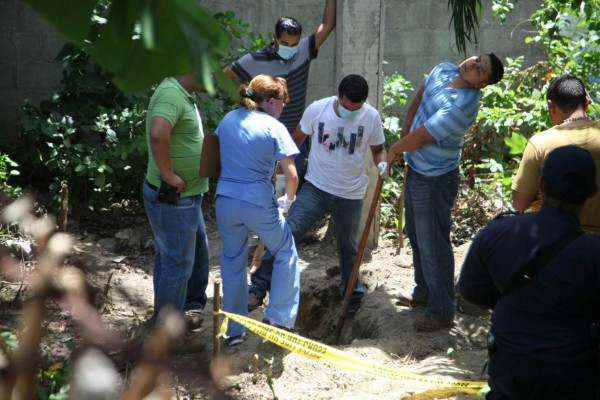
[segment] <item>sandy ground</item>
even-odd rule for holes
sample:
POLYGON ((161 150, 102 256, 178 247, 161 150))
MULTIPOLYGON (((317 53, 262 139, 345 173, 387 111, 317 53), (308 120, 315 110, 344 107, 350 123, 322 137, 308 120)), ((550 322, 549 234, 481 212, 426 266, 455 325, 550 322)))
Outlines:
MULTIPOLYGON (((412 326, 414 319, 423 312, 422 308, 408 308, 395 305, 394 295, 401 290, 410 290, 413 282, 412 258, 408 244, 399 252, 394 241, 381 239, 378 248, 366 250, 360 273, 367 291, 362 306, 354 318, 346 318, 340 344, 333 347, 368 363, 422 374, 425 380, 443 378, 462 380, 482 380, 480 374, 485 361, 485 338, 489 321, 489 313, 459 301, 454 328, 431 333, 417 333, 412 326)), ((234 347, 221 349, 222 360, 228 362, 229 372, 219 386, 235 399, 401 399, 433 389, 432 385, 405 380, 395 380, 361 374, 348 369, 333 367, 281 348, 250 332, 244 343, 234 347), (255 355, 258 359, 258 374, 252 373, 255 355)), ((151 312, 152 298, 151 258, 153 253, 150 231, 143 211, 134 215, 118 216, 118 224, 97 229, 78 228, 76 235, 78 250, 92 259, 97 266, 95 273, 100 281, 112 272, 109 306, 105 307, 104 319, 116 329, 134 333, 151 312)), ((324 344, 332 343, 342 304, 337 295, 340 282, 335 245, 324 237, 325 227, 318 231, 322 239, 317 243, 300 246, 302 296, 297 326, 301 335, 324 344)), ((195 334, 201 351, 184 353, 173 356, 176 367, 191 372, 204 370, 212 363, 213 345, 213 318, 208 311, 204 324, 195 334)), ((211 251, 211 281, 209 285, 207 310, 212 310, 214 294, 212 282, 220 277, 219 265, 220 241, 213 219, 209 214, 207 221, 211 251)), ((210 390, 199 380, 190 382, 178 381, 175 398, 197 399, 214 397, 210 390)), ((423 398, 475 399, 472 395, 433 392, 423 398)), ((468 248, 466 244, 455 249, 456 274, 468 248)), ((258 308, 249 316, 258 321, 262 319, 264 308, 258 308)))

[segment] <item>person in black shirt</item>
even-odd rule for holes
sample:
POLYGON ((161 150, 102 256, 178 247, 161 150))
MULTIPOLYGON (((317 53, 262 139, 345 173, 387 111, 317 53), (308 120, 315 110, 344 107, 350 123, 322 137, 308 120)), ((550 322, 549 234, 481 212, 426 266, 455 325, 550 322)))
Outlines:
POLYGON ((541 212, 496 219, 476 236, 465 259, 459 281, 459 291, 467 301, 493 309, 490 350, 489 383, 491 390, 485 399, 598 399, 600 394, 597 324, 600 319, 600 237, 581 232, 579 216, 585 201, 597 193, 596 169, 592 156, 587 150, 574 146, 564 146, 551 151, 542 168, 541 188, 544 196, 541 212), (523 277, 524 268, 528 273, 528 277, 523 277), (562 246, 554 245, 562 241, 562 246))

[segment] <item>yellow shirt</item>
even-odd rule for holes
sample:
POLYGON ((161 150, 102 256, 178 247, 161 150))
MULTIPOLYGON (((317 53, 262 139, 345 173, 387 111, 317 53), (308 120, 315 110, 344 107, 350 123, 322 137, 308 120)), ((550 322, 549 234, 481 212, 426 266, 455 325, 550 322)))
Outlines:
MULTIPOLYGON (((531 207, 532 211, 538 211, 541 206, 542 198, 539 188, 539 179, 541 175, 542 166, 548 154, 555 148, 568 145, 574 145, 589 150, 595 162, 597 171, 600 164, 600 122, 596 120, 592 123, 571 127, 556 126, 533 136, 528 143, 525 150, 517 174, 513 179, 512 190, 535 196, 531 207)), ((583 211, 580 217, 582 229, 592 232, 600 233, 600 193, 585 203, 583 211)), ((600 172, 597 172, 597 180, 600 179, 600 172)))

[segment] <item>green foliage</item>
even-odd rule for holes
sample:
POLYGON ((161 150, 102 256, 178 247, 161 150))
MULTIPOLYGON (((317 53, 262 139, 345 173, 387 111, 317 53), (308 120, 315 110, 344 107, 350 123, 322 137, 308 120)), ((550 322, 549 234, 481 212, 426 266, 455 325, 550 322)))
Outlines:
POLYGON ((396 237, 398 231, 401 231, 405 225, 404 217, 401 221, 398 217, 399 213, 399 201, 404 180, 403 178, 397 175, 393 175, 392 179, 387 179, 382 186, 380 212, 380 225, 390 230, 391 231, 383 236, 386 237, 396 237))
POLYGON ((459 52, 466 53, 466 42, 477 44, 477 39, 476 31, 479 27, 479 17, 482 11, 481 0, 448 0, 448 6, 452 11, 450 23, 454 27, 456 44, 459 52))
POLYGON ((492 10, 494 17, 499 19, 501 22, 505 22, 508 13, 514 8, 514 4, 507 0, 494 0, 492 6, 492 10))
MULTIPOLYGON (((383 93, 383 118, 384 132, 386 139, 386 147, 399 140, 402 126, 400 119, 397 115, 401 113, 407 102, 407 92, 413 89, 412 83, 399 74, 395 73, 384 78, 383 93)), ((398 216, 398 202, 401 192, 401 184, 403 180, 400 176, 403 167, 395 164, 392 171, 393 179, 386 180, 383 185, 381 195, 381 207, 380 222, 382 226, 394 230, 386 236, 395 236, 395 233, 404 226, 404 221, 399 221, 398 216)))
MULTIPOLYGON (((69 398, 68 393, 69 387, 68 382, 72 374, 73 363, 67 359, 62 362, 50 362, 47 357, 43 357, 42 364, 38 374, 35 391, 38 399, 47 400, 65 400, 69 398)), ((6 354, 10 354, 17 350, 18 346, 17 336, 12 332, 6 331, 0 333, 0 347, 6 354)))
MULTIPOLYGON (((529 137, 552 126, 547 111, 546 91, 553 77, 564 74, 572 74, 581 78, 592 94, 597 93, 600 81, 600 56, 596 44, 600 35, 600 10, 588 2, 578 1, 567 3, 557 0, 545 0, 542 7, 533 14, 531 19, 536 31, 526 42, 540 47, 546 53, 546 59, 528 68, 523 68, 524 58, 508 59, 504 79, 499 83, 488 87, 482 91, 482 104, 472 136, 467 136, 462 159, 463 167, 468 176, 470 187, 478 186, 485 193, 500 199, 500 203, 509 208, 512 179, 529 137)), ((600 109, 594 103, 588 111, 591 115, 598 115, 600 109)))
POLYGON ((64 362, 60 362, 49 364, 48 362, 44 361, 38 375, 38 379, 36 385, 36 394, 39 399, 46 400, 66 400, 69 398, 68 393, 70 387, 68 383, 71 377, 73 365, 71 361, 66 359, 64 362))
MULTIPOLYGON (((70 202, 75 212, 91 207, 97 209, 128 198, 138 198, 147 162, 147 147, 145 135, 145 118, 149 95, 129 95, 124 93, 112 83, 112 75, 98 65, 89 53, 83 48, 67 43, 56 58, 63 63, 63 91, 52 96, 37 106, 25 103, 20 121, 20 147, 15 153, 22 170, 31 174, 23 177, 23 182, 39 182, 48 186, 57 206, 61 184, 68 183, 70 202)), ((224 114, 234 106, 234 100, 225 92, 218 90, 214 96, 203 94, 196 97, 207 133, 214 129, 224 114)), ((248 33, 248 24, 236 18, 232 12, 215 14, 215 19, 228 35, 235 39, 243 51, 253 50, 254 46, 264 44, 262 37, 248 33)), ((99 31, 108 10, 100 4, 97 10, 97 26, 99 31)), ((224 61, 228 63, 238 56, 231 49, 224 61)))
POLYGON ((396 73, 391 75, 384 77, 383 94, 382 93, 383 105, 383 118, 384 132, 386 139, 386 145, 389 145, 400 139, 402 125, 398 116, 406 105, 408 95, 407 92, 413 90, 413 86, 411 82, 407 80, 400 74, 396 73))
POLYGON ((98 16, 95 12, 97 0, 25 0, 25 2, 54 26, 78 47, 83 47, 89 55, 93 55, 95 62, 111 74, 111 79, 120 89, 130 93, 137 93, 147 89, 165 76, 179 75, 193 70, 197 81, 210 93, 215 93, 215 84, 235 96, 235 85, 223 72, 219 62, 231 48, 230 38, 217 22, 194 0, 103 0, 100 5, 106 9, 105 15, 98 16), (94 37, 99 32, 99 40, 89 40, 90 36, 94 37))
POLYGON ((26 180, 49 181, 49 188, 56 201, 62 183, 68 183, 71 204, 77 207, 100 207, 122 199, 136 197, 146 164, 146 148, 144 128, 147 98, 124 94, 111 83, 110 75, 92 62, 91 56, 81 49, 67 43, 57 57, 64 65, 62 82, 64 86, 63 91, 42 102, 39 107, 26 103, 20 118, 19 142, 21 147, 17 153, 21 159, 20 163, 33 175, 26 180))
POLYGON ((13 187, 8 184, 8 181, 11 177, 20 175, 20 172, 16 168, 20 166, 15 162, 10 159, 8 155, 0 152, 0 191, 5 193, 9 195, 16 196, 20 194, 20 187, 13 187))
POLYGON ((5 331, 0 333, 0 347, 7 353, 12 353, 17 348, 18 344, 17 338, 15 334, 14 333, 9 331, 5 331))
MULTIPOLYGON (((532 23, 537 30, 535 35, 527 38, 527 42, 540 47, 547 55, 547 59, 544 63, 549 74, 553 75, 572 74, 577 76, 585 82, 590 93, 597 93, 600 88, 600 52, 597 46, 600 35, 600 9, 596 2, 592 2, 579 0, 567 3, 559 0, 545 0, 543 6, 532 15, 532 23)), ((597 114, 599 110, 596 105, 592 111, 597 114)))

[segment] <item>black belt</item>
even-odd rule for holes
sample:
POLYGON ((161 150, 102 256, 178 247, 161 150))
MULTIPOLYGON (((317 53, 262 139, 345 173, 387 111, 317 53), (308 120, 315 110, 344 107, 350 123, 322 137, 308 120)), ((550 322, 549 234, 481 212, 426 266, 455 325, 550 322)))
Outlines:
POLYGON ((145 183, 149 188, 150 188, 156 191, 158 190, 158 187, 149 183, 147 179, 146 178, 145 183))

